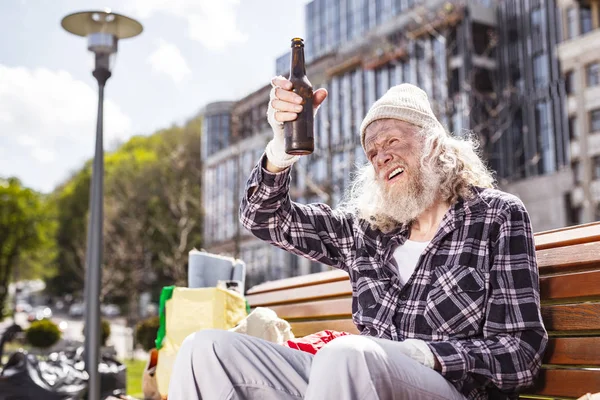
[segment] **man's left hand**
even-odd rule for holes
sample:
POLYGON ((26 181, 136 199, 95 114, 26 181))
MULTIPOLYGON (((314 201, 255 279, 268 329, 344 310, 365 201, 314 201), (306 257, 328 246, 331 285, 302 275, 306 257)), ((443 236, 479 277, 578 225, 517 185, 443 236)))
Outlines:
MULTIPOLYGON (((424 341, 417 339, 407 339, 399 343, 400 349, 404 354, 423 365, 432 369, 436 369, 436 364, 440 364, 437 359, 430 349, 428 345, 424 341)), ((441 367, 438 369, 441 370, 441 367)))

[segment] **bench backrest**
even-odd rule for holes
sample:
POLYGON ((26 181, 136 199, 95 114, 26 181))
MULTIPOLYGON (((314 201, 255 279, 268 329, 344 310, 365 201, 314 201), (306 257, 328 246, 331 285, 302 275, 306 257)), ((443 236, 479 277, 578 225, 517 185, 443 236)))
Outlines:
MULTIPOLYGON (((578 397, 587 392, 600 392, 600 222, 539 233, 535 235, 536 252, 539 269, 543 319, 550 336, 550 343, 545 355, 543 367, 535 387, 527 392, 534 396, 578 397)), ((278 315, 291 323, 295 335, 299 337, 326 329, 359 333, 351 320, 351 290, 347 273, 335 270, 264 283, 249 289, 247 298, 252 308, 259 306, 268 307, 276 311, 278 315)))

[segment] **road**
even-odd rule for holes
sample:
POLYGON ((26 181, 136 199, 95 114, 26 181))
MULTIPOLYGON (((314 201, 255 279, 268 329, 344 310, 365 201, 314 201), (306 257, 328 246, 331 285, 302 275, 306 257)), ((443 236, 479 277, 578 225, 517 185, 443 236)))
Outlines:
MULTIPOLYGON (((140 356, 139 352, 133 352, 133 329, 125 326, 125 320, 122 318, 117 318, 110 321, 111 333, 106 345, 114 347, 118 358, 122 360, 134 356, 138 357, 140 356)), ((52 319, 58 324, 62 322, 67 322, 63 332, 63 337, 68 340, 84 341, 83 331, 84 319, 75 319, 67 317, 56 317, 52 319)))

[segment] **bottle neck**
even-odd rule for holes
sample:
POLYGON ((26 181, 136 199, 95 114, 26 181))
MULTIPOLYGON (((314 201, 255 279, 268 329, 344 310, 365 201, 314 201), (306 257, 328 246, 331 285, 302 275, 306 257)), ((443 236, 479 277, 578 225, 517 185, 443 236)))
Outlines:
POLYGON ((297 47, 293 47, 292 50, 291 62, 290 71, 290 77, 301 77, 306 75, 305 61, 304 54, 304 48, 299 46, 297 47))

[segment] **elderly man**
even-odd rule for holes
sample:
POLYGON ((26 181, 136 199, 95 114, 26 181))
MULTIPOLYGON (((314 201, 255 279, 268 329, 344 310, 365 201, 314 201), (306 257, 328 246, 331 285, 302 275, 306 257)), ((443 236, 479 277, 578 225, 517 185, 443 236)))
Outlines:
MULTIPOLYGON (((493 178, 475 151, 473 140, 451 137, 434 116, 425 92, 410 84, 394 86, 372 106, 361 125, 360 138, 369 162, 360 171, 345 202, 335 210, 324 204, 298 204, 289 197, 290 167, 299 158, 283 152, 283 122, 296 119, 302 99, 294 93, 288 79, 275 77, 267 116, 275 134, 264 155, 251 174, 241 206, 241 221, 254 235, 285 250, 343 270, 349 273, 353 294, 352 315, 361 335, 342 336, 325 345, 315 356, 250 337, 227 332, 203 331, 187 338, 177 359, 168 399, 316 399, 367 400, 496 399, 515 398, 518 391, 532 383, 538 371, 548 338, 541 319, 538 275, 532 230, 527 212, 519 198, 493 188, 493 178)), ((328 95, 321 88, 314 93, 315 111, 328 95)))

